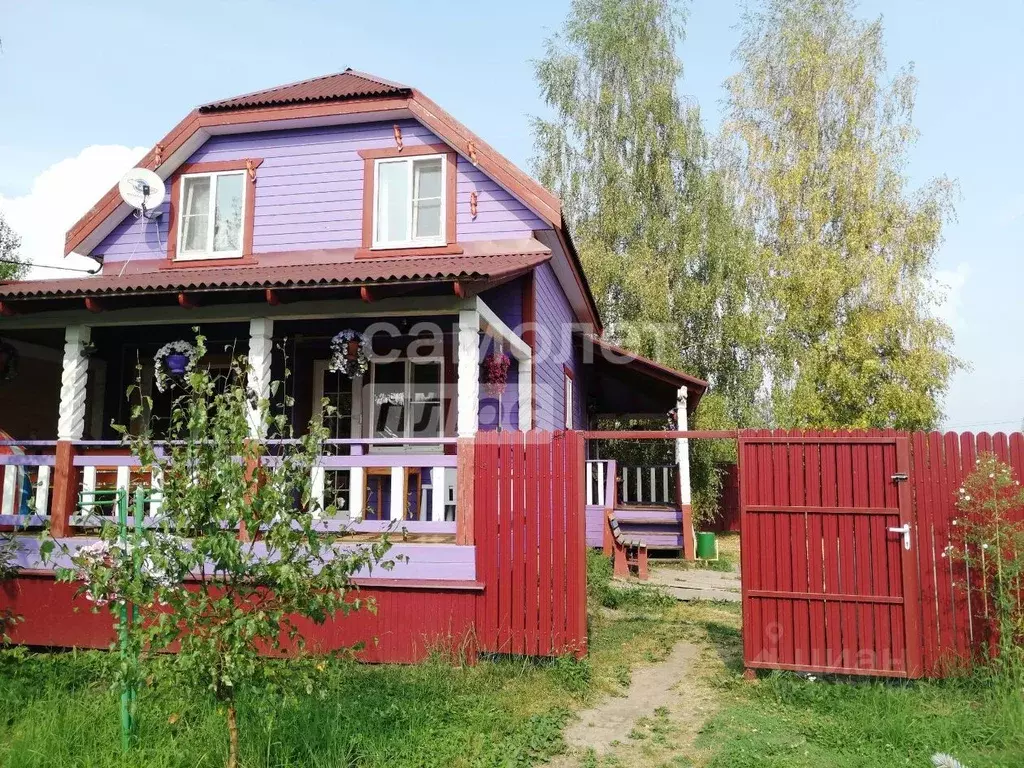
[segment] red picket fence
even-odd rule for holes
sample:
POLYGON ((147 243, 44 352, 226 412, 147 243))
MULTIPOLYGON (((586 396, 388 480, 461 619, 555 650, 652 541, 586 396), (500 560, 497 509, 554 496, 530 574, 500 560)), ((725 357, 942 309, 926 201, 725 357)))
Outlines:
POLYGON ((475 444, 474 516, 478 580, 487 585, 477 601, 476 631, 479 649, 485 652, 536 655, 585 654, 587 649, 584 489, 584 441, 581 432, 504 432, 479 434, 475 444))
POLYGON ((977 574, 970 574, 961 562, 944 555, 956 515, 957 490, 981 451, 990 451, 1012 466, 1018 477, 1024 477, 1024 435, 908 433, 885 430, 862 432, 763 431, 741 432, 739 447, 743 557, 744 655, 746 667, 905 677, 942 676, 969 664, 991 638, 989 608, 977 574))

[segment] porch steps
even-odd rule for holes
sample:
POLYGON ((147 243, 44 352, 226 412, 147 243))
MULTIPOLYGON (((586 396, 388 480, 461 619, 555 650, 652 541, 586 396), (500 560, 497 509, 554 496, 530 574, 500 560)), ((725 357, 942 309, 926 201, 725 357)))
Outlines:
POLYGON ((621 507, 615 509, 615 515, 625 537, 642 540, 649 550, 683 551, 682 526, 682 512, 678 509, 666 507, 621 507))

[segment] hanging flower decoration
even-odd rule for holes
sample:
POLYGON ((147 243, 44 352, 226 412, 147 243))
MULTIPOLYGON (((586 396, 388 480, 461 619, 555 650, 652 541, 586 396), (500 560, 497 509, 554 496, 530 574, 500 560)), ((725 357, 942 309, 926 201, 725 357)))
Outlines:
POLYGON ((165 392, 171 380, 181 378, 191 373, 194 369, 197 356, 196 348, 188 342, 183 340, 170 342, 159 349, 154 357, 155 373, 155 383, 158 391, 165 392))
POLYGON ((492 396, 499 397, 505 392, 508 382, 508 375, 511 362, 509 356, 501 351, 488 353, 483 362, 485 391, 492 396))
POLYGON ((20 355, 17 349, 10 343, 0 341, 0 382, 10 381, 16 378, 18 373, 20 359, 20 355))
POLYGON ((332 353, 329 366, 331 371, 341 373, 351 378, 365 374, 369 367, 369 358, 370 346, 368 340, 360 333, 351 329, 347 329, 339 332, 333 337, 330 345, 332 353))

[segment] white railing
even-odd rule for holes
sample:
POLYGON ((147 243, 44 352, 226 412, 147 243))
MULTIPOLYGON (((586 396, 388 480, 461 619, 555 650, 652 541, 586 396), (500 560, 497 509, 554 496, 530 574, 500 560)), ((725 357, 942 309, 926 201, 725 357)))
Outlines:
POLYGON ((654 466, 621 466, 618 481, 618 498, 623 504, 638 505, 644 504, 661 505, 673 505, 676 501, 675 485, 678 469, 677 465, 656 465, 654 466))
POLYGON ((49 514, 51 504, 56 445, 55 441, 0 441, 0 513, 0 525, 13 526, 43 525, 49 514))
POLYGON ((609 473, 610 462, 606 460, 586 460, 586 505, 607 507, 607 486, 606 479, 609 473))

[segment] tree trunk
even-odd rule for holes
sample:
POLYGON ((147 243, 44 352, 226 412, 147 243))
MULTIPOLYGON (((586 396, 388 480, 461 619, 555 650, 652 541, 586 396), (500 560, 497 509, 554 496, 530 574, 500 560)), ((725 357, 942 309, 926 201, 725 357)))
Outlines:
POLYGON ((229 735, 229 753, 226 768, 237 768, 238 762, 238 738, 237 713, 233 703, 227 706, 227 720, 229 735))

